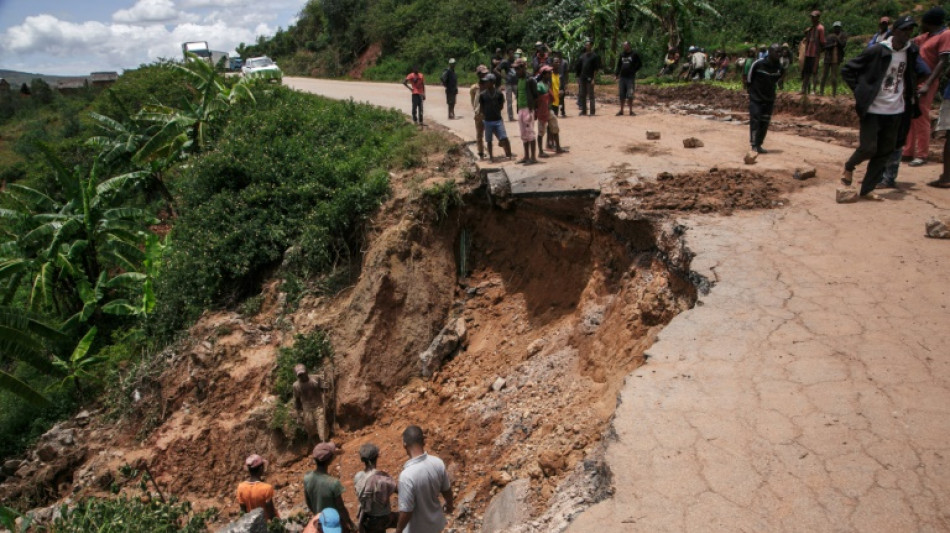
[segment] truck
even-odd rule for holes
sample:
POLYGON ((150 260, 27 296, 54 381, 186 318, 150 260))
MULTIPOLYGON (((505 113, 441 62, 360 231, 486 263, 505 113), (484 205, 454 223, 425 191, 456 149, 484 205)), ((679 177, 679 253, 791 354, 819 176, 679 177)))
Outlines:
POLYGON ((189 53, 193 54, 202 60, 208 63, 213 67, 219 70, 225 70, 229 69, 230 65, 227 52, 217 51, 211 50, 206 41, 196 41, 192 42, 186 42, 182 44, 183 56, 187 62, 189 53))

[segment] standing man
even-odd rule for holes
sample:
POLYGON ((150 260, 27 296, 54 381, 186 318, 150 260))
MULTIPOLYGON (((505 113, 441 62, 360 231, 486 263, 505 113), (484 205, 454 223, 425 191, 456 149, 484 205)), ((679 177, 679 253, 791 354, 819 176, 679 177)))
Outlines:
POLYGON ((504 93, 507 105, 508 120, 510 122, 514 121, 515 97, 518 77, 515 71, 514 64, 517 59, 522 57, 522 53, 521 48, 514 52, 509 49, 509 53, 507 58, 499 64, 495 71, 496 87, 499 88, 504 84, 504 93))
POLYGON ((566 117, 566 106, 567 86, 569 82, 569 70, 567 62, 560 51, 554 51, 553 55, 559 66, 555 68, 558 75, 559 92, 558 97, 558 105, 561 117, 566 117))
POLYGON ((602 68, 600 57, 592 48, 593 44, 592 40, 588 39, 585 43, 585 50, 578 60, 575 71, 577 77, 578 91, 578 106, 580 109, 580 115, 587 115, 588 99, 590 103, 590 116, 595 115, 595 98, 594 83, 597 71, 602 68))
POLYGON ((356 528, 349 515, 342 498, 343 487, 339 479, 332 476, 328 473, 328 467, 339 452, 334 443, 325 442, 316 445, 312 453, 316 469, 306 474, 304 478, 304 484, 305 502, 311 513, 315 515, 321 513, 324 509, 331 508, 336 510, 342 520, 345 532, 356 533, 356 528))
POLYGON ((403 80, 403 85, 411 91, 412 99, 412 116, 413 122, 423 126, 423 102, 425 99, 425 86, 424 75, 419 72, 417 65, 413 65, 410 74, 403 80))
POLYGON ((448 66, 443 72, 440 80, 445 89, 446 95, 446 100, 448 108, 448 118, 451 120, 455 118, 454 110, 458 91, 458 82, 456 73, 454 69, 456 61, 453 57, 448 60, 448 66))
POLYGON ((889 29, 890 21, 889 17, 884 16, 879 19, 879 29, 878 33, 874 34, 868 42, 867 47, 872 46, 881 42, 887 38, 890 37, 891 33, 889 29))
POLYGON ((914 113, 918 102, 916 90, 916 71, 914 67, 918 53, 917 47, 909 41, 911 32, 916 24, 913 18, 906 16, 895 21, 891 38, 864 50, 862 54, 848 62, 842 69, 842 77, 855 94, 856 110, 860 118, 859 146, 845 164, 841 179, 842 184, 850 187, 856 166, 865 161, 869 161, 860 191, 861 198, 876 200, 882 199, 872 192, 882 177, 887 159, 896 146, 901 121, 905 112, 914 113))
POLYGON ((501 113, 505 103, 504 96, 495 88, 495 75, 487 74, 483 79, 483 84, 479 96, 479 108, 483 116, 485 141, 487 145, 489 160, 494 163, 492 143, 492 136, 498 137, 500 147, 504 149, 507 158, 511 158, 510 142, 506 133, 501 113))
POLYGON ((518 58, 515 63, 515 68, 518 76, 517 89, 517 114, 520 134, 524 150, 524 156, 518 163, 531 164, 537 163, 536 152, 536 134, 534 128, 535 110, 538 94, 536 78, 527 76, 527 61, 523 58, 518 58))
POLYGON ((365 468, 354 475, 354 487, 360 506, 357 521, 361 533, 384 533, 390 524, 391 511, 390 498, 398 486, 389 474, 376 468, 380 449, 372 443, 366 443, 359 448, 359 457, 365 468))
POLYGON ((626 102, 631 116, 635 115, 632 108, 634 96, 636 80, 636 75, 642 64, 639 54, 632 49, 628 40, 623 43, 623 49, 617 63, 616 74, 618 80, 620 105, 620 109, 616 116, 623 116, 624 103, 626 102))
POLYGON ((780 60, 781 49, 778 44, 773 44, 767 48, 767 54, 765 58, 756 60, 751 67, 747 83, 750 100, 749 108, 750 124, 750 139, 751 149, 758 153, 763 154, 768 152, 762 147, 769 126, 776 96, 776 87, 784 72, 780 60))
POLYGON ((396 529, 396 533, 437 533, 442 531, 446 524, 445 513, 452 514, 454 507, 453 495, 449 478, 442 460, 425 452, 425 440, 422 430, 417 426, 409 426, 403 433, 403 445, 410 458, 405 464, 399 478, 398 488, 399 518, 396 529), (439 494, 445 500, 444 506, 439 501, 439 494))
POLYGON ((274 504, 274 486, 263 482, 263 477, 267 462, 258 454, 252 454, 246 458, 245 464, 250 479, 239 484, 237 491, 237 499, 242 512, 247 513, 258 508, 263 509, 266 520, 271 520, 279 516, 274 504))
POLYGON ((488 74, 488 68, 484 65, 479 65, 476 69, 477 83, 473 84, 470 89, 470 97, 474 112, 474 118, 476 130, 476 139, 478 151, 478 155, 481 160, 485 157, 484 142, 484 116, 480 104, 480 94, 486 87, 486 83, 484 79, 488 74))
POLYGON ((839 21, 834 21, 831 35, 828 35, 824 49, 825 54, 824 59, 823 74, 819 89, 819 94, 824 95, 825 85, 828 79, 829 74, 831 74, 831 81, 832 97, 836 96, 838 84, 838 75, 840 68, 840 64, 844 56, 845 49, 847 42, 847 36, 842 31, 842 23, 839 21))
MULTIPOLYGON (((936 70, 939 59, 939 51, 950 46, 950 33, 945 25, 946 11, 941 7, 933 7, 922 16, 921 32, 914 41, 920 52, 920 57, 926 65, 932 72, 936 70)), ((930 111, 938 88, 938 83, 930 83, 928 87, 928 91, 920 96, 920 116, 912 121, 902 157, 912 159, 907 165, 914 167, 924 165, 928 156, 931 131, 930 111)))
POLYGON ((328 415, 332 412, 333 398, 332 384, 326 376, 316 377, 309 376, 305 365, 299 364, 294 367, 297 378, 293 386, 293 394, 295 407, 302 420, 302 424, 309 437, 310 442, 327 442, 330 436, 330 430, 331 424, 328 423, 328 415))
POLYGON ((816 10, 811 12, 811 20, 812 24, 804 33, 805 52, 802 67, 802 95, 807 95, 810 91, 814 93, 813 78, 817 76, 820 51, 824 49, 826 40, 825 35, 825 28, 820 22, 820 11, 816 10))
POLYGON ((550 49, 543 42, 539 41, 535 43, 535 53, 532 60, 533 73, 537 73, 543 65, 549 65, 550 49))
MULTIPOLYGON (((927 183, 931 187, 946 189, 950 189, 950 84, 946 84, 942 96, 943 100, 941 104, 936 130, 944 135, 943 160, 942 173, 938 179, 927 183)), ((918 93, 921 97, 930 92, 932 86, 938 84, 941 78, 950 68, 950 43, 942 42, 938 50, 939 59, 936 67, 919 88, 918 93)))

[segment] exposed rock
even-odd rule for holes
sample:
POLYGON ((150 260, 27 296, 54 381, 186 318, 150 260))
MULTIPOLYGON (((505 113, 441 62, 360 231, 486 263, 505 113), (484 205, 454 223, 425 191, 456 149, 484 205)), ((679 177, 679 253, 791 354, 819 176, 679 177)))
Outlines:
POLYGON ((696 148, 703 147, 704 143, 699 139, 694 137, 690 137, 683 140, 683 144, 684 148, 696 148))
POLYGON ((507 485, 505 489, 498 493, 492 500, 485 512, 482 528, 482 533, 494 533, 508 531, 513 527, 523 524, 530 517, 530 510, 527 501, 529 481, 525 479, 519 479, 507 485))
POLYGON ((497 392, 503 389, 506 385, 506 381, 503 377, 499 377, 491 384, 491 391, 497 392))
POLYGON ((62 448, 51 443, 47 443, 36 449, 36 456, 42 461, 48 463, 53 462, 60 454, 62 448))
POLYGON ((793 174, 793 178, 797 180, 805 180, 813 178, 816 176, 817 171, 815 167, 797 167, 793 174))
POLYGON ((758 153, 754 151, 750 151, 745 154, 744 159, 744 164, 751 165, 756 163, 758 155, 758 153))
POLYGON ((467 327, 465 319, 461 317, 456 320, 455 327, 455 331, 458 338, 459 345, 462 346, 466 344, 467 340, 467 327))
POLYGON ((535 355, 541 351, 547 342, 544 338, 539 338, 532 342, 527 348, 527 357, 531 357, 535 355))
POLYGON ((264 516, 263 509, 258 508, 244 515, 236 521, 218 530, 217 533, 267 533, 268 529, 266 520, 264 516))
POLYGON ((950 217, 934 217, 926 223, 926 235, 931 238, 947 239, 950 238, 950 217))
POLYGON ((450 325, 443 328, 440 332, 433 340, 425 351, 420 354, 421 372, 423 377, 428 378, 441 367, 443 361, 450 355, 455 352, 461 343, 459 333, 456 328, 458 328, 460 323, 465 334, 465 321, 460 319, 455 321, 450 325))
POLYGON ((8 476, 13 476, 22 465, 23 461, 12 459, 4 462, 2 466, 2 473, 8 476))
POLYGON ((512 480, 511 474, 505 471, 493 471, 491 474, 491 480, 492 484, 503 487, 509 484, 512 480))
POLYGON ((854 188, 849 187, 845 188, 838 188, 836 191, 836 202, 840 204, 851 203, 856 203, 859 199, 859 191, 854 188))
POLYGON ((658 140, 661 138, 661 134, 659 131, 647 130, 646 133, 646 138, 649 140, 658 140))
POLYGON ((494 201, 503 208, 507 207, 510 201, 511 193, 511 184, 509 179, 504 171, 500 170, 491 170, 485 172, 485 178, 488 184, 489 193, 494 201))
POLYGON ((549 477, 559 474, 565 467, 565 457, 560 453, 553 450, 543 450, 538 456, 538 464, 545 476, 549 477))

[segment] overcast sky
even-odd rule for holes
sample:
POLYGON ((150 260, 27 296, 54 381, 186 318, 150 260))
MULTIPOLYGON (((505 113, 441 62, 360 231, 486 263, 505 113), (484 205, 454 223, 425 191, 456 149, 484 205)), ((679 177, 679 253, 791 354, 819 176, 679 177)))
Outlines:
POLYGON ((210 49, 231 52, 240 42, 253 43, 259 35, 272 36, 279 27, 287 28, 294 21, 307 0, 92 0, 0 0, 0 68, 34 73, 64 75, 85 75, 94 71, 121 71, 161 58, 180 58, 181 43, 187 41, 208 41, 210 49))

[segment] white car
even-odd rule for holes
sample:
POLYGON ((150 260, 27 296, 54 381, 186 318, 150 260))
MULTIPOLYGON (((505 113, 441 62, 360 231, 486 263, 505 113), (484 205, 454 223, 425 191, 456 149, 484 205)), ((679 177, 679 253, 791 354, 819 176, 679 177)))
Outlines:
POLYGON ((259 79, 271 82, 282 83, 282 72, 276 63, 267 56, 261 56, 248 59, 241 68, 244 77, 250 79, 259 79))

